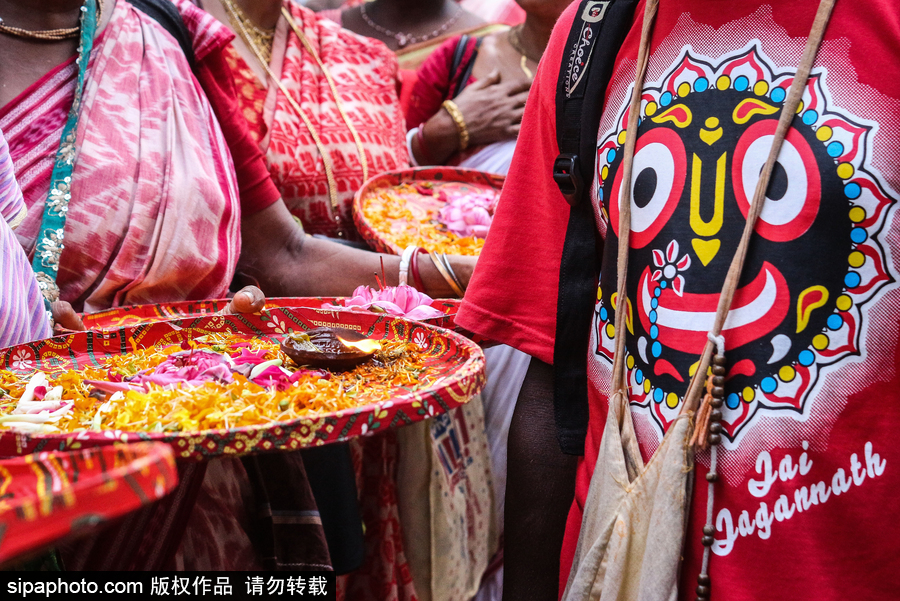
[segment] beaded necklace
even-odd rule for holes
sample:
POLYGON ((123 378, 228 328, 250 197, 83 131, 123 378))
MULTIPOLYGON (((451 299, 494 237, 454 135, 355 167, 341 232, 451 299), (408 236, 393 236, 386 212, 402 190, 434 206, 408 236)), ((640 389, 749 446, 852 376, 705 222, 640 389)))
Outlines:
MULTIPOLYGON (((48 41, 61 41, 78 37, 79 33, 81 29, 81 25, 70 28, 63 28, 33 31, 13 26, 7 25, 2 17, 0 17, 0 32, 21 38, 48 41)), ((96 19, 97 23, 102 22, 102 16, 103 4, 101 0, 99 4, 96 19)))
POLYGON ((59 288, 56 282, 65 233, 65 227, 68 205, 71 199, 71 183, 76 157, 76 135, 87 68, 98 23, 97 0, 87 0, 81 8, 81 35, 76 62, 78 70, 74 100, 65 124, 51 175, 50 188, 45 202, 43 215, 33 259, 32 266, 45 300, 49 303, 59 299, 59 288))
POLYGON ((360 15, 367 25, 376 31, 388 37, 394 38, 401 49, 409 45, 424 42, 437 37, 446 32, 463 14, 463 9, 458 5, 455 13, 449 18, 437 29, 427 34, 417 36, 404 32, 395 32, 384 27, 374 22, 368 14, 365 1, 360 7, 360 15))

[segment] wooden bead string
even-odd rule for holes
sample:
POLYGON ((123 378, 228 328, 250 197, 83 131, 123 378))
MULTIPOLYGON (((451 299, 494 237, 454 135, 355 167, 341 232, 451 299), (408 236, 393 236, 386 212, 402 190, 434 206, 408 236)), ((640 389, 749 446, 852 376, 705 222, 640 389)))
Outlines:
POLYGON ((703 448, 711 447, 710 454, 710 468, 706 476, 707 483, 707 503, 706 520, 702 530, 703 534, 701 542, 704 547, 701 570, 698 576, 698 585, 696 589, 696 601, 709 601, 711 581, 708 572, 711 548, 715 541, 715 529, 713 521, 715 483, 718 479, 717 466, 718 447, 721 442, 722 427, 721 422, 723 415, 721 409, 724 403, 724 387, 726 371, 726 361, 723 335, 713 339, 716 345, 716 353, 712 359, 712 377, 708 378, 706 387, 707 391, 702 408, 699 412, 691 444, 703 448))
POLYGON ((707 372, 712 362, 713 376, 705 385, 707 392, 696 414, 695 431, 691 441, 695 448, 711 446, 711 460, 708 481, 707 517, 701 540, 704 547, 703 560, 698 582, 696 601, 709 601, 711 586, 708 570, 711 548, 715 541, 713 518, 714 494, 713 484, 718 479, 717 468, 718 446, 721 442, 721 408, 723 404, 726 360, 722 332, 746 259, 750 241, 756 222, 763 208, 772 173, 784 140, 795 116, 832 11, 836 0, 821 0, 799 65, 781 112, 767 160, 760 175, 742 235, 725 280, 712 330, 685 399, 683 410, 692 410, 699 398, 700 382, 706 380, 707 372))

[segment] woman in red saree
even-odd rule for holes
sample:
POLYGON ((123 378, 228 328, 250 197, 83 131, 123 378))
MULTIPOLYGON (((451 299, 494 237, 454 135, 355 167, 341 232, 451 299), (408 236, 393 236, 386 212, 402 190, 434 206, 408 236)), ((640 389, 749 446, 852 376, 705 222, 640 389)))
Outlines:
POLYGON ((281 13, 281 2, 267 2, 248 6, 248 14, 232 1, 205 0, 201 6, 237 33, 227 56, 235 78, 239 102, 253 134, 265 155, 269 171, 289 210, 300 220, 308 233, 359 241, 350 211, 353 195, 367 177, 408 166, 402 114, 396 100, 396 60, 384 46, 352 34, 292 2, 285 3, 286 15, 281 13), (245 14, 268 16, 273 27, 260 29, 245 14), (265 30, 262 44, 246 43, 241 29, 252 36, 265 30), (277 82, 266 71, 279 75, 277 82))
MULTIPOLYGON (((409 136, 412 161, 416 164, 452 164, 506 175, 510 165, 530 84, 556 21, 569 1, 516 0, 526 16, 523 22, 506 31, 481 37, 459 36, 442 45, 420 68, 407 115, 409 125, 414 126, 409 136), (451 99, 466 122, 471 144, 462 149, 457 124, 442 104, 451 99)), ((515 462, 507 469, 507 446, 515 447, 516 440, 509 441, 510 424, 530 361, 529 355, 505 345, 499 345, 485 350, 488 380, 482 394, 495 483, 494 497, 500 529, 504 536, 505 547, 495 560, 496 572, 487 579, 476 601, 500 599, 503 594, 503 579, 507 566, 512 579, 520 578, 521 556, 530 552, 520 540, 515 524, 521 524, 521 499, 528 496, 528 492, 511 490, 507 506, 507 473, 516 474, 515 462), (508 531, 503 524, 514 524, 508 531)))
MULTIPOLYGON (((273 180, 292 214, 301 221, 306 232, 353 241, 360 239, 352 220, 351 206, 354 193, 367 178, 375 174, 408 166, 402 113, 396 98, 397 68, 395 56, 381 44, 346 32, 335 24, 291 2, 239 3, 205 0, 201 6, 238 34, 225 54, 234 75, 238 100, 251 132, 264 153, 273 180), (268 37, 255 37, 260 29, 254 22, 267 23, 268 37)), ((397 446, 395 433, 388 432, 356 445, 357 481, 366 528, 365 559, 362 569, 359 543, 352 524, 341 524, 330 542, 331 552, 341 570, 356 570, 344 583, 348 598, 363 599, 415 598, 402 546, 394 479, 397 446)), ((334 474, 342 472, 347 457, 333 452, 305 458, 313 474, 324 465, 334 474)), ((339 507, 336 518, 345 522, 354 516, 356 502, 319 489, 316 494, 330 498, 326 504, 339 507)))
POLYGON ((400 69, 399 73, 401 78, 400 99, 404 114, 407 110, 409 100, 417 78, 417 69, 436 49, 449 39, 464 34, 479 37, 494 31, 507 29, 492 19, 484 20, 473 8, 451 0, 373 0, 368 2, 347 2, 339 9, 325 10, 320 13, 348 30, 383 42, 396 54, 400 69))

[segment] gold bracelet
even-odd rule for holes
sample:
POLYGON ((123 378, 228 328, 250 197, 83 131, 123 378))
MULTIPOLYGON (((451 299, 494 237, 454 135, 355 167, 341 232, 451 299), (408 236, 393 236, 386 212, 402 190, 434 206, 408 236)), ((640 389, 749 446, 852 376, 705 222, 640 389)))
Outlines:
POLYGON ((447 270, 441 260, 437 255, 437 253, 429 252, 429 255, 435 267, 442 276, 453 291, 459 298, 463 298, 464 292, 447 270))
POLYGON ((445 100, 442 104, 442 106, 449 114, 457 127, 459 135, 459 151, 463 151, 469 146, 470 137, 464 117, 457 105, 451 100, 445 100))

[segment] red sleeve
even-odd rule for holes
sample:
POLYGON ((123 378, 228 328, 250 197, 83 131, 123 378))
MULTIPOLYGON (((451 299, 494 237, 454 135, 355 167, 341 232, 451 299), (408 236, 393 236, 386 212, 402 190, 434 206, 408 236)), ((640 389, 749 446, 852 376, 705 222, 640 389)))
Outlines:
POLYGON ((456 36, 446 41, 433 51, 417 71, 417 79, 411 94, 406 115, 407 128, 416 127, 437 113, 443 103, 448 97, 453 78, 450 72, 454 53, 461 36, 456 36))
POLYGON ((552 178, 552 167, 558 152, 556 136, 555 105, 556 84, 564 46, 578 3, 574 3, 558 22, 531 89, 513 159, 487 239, 457 318, 460 325, 480 335, 514 347, 547 363, 552 363, 555 334, 559 268, 569 215, 569 207, 552 178))
POLYGON ((218 120, 224 137, 232 155, 238 182, 242 215, 250 215, 258 212, 275 203, 282 196, 270 177, 262 152, 251 136, 247 122, 240 111, 233 77, 225 56, 226 47, 221 47, 208 53, 203 59, 198 61, 194 69, 195 75, 208 98, 218 120))

